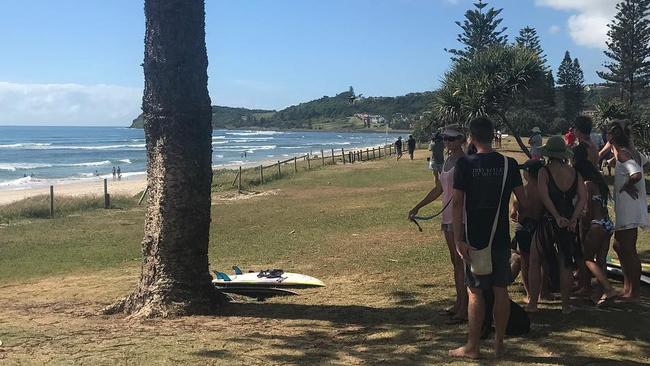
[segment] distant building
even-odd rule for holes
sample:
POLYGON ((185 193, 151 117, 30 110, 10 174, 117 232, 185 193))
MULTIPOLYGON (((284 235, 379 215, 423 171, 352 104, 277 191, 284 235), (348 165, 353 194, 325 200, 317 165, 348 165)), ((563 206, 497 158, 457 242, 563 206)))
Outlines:
POLYGON ((595 110, 591 110, 592 109, 588 110, 583 110, 581 113, 581 115, 587 116, 592 118, 596 116, 597 111, 595 110))
POLYGON ((383 116, 379 115, 373 115, 366 113, 358 113, 354 115, 354 116, 362 120, 363 121, 365 126, 370 127, 374 125, 382 125, 386 123, 386 119, 383 116))

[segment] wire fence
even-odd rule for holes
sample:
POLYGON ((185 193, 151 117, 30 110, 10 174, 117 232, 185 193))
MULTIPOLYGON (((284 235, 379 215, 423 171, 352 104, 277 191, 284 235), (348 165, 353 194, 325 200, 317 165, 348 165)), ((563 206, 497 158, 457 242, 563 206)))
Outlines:
MULTIPOLYGON (((240 166, 236 169, 223 169, 215 171, 213 179, 213 191, 226 191, 234 189, 241 192, 249 188, 267 184, 276 180, 292 176, 299 173, 312 171, 330 165, 345 164, 354 164, 393 156, 397 154, 396 148, 392 145, 383 145, 381 146, 358 149, 335 149, 323 150, 315 154, 311 153, 293 157, 270 164, 248 167, 240 166)), ((402 153, 406 151, 403 145, 402 153)))

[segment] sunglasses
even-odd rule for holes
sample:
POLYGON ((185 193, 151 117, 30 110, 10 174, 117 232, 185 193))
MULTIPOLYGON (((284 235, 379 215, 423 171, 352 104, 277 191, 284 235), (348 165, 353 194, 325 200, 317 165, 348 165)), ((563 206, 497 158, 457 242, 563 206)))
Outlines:
POLYGON ((457 141, 455 140, 459 140, 463 137, 459 136, 443 136, 443 141, 450 142, 457 141))

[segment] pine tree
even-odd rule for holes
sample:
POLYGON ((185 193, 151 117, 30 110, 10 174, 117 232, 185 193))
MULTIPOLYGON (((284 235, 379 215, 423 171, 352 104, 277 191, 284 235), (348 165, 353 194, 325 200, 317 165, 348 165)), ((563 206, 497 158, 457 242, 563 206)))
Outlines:
POLYGON ((635 98, 639 91, 650 84, 650 0, 625 0, 617 5, 618 12, 613 21, 609 25, 608 35, 609 39, 607 43, 608 49, 604 53, 611 61, 603 65, 608 71, 597 73, 601 78, 621 88, 621 98, 625 100, 631 108, 634 104, 635 98))
POLYGON ((543 63, 546 64, 547 60, 543 50, 540 45, 540 41, 535 28, 527 26, 520 30, 519 34, 515 40, 516 44, 521 47, 527 48, 534 51, 538 56, 543 63))
POLYGON ((558 78, 557 84, 561 86, 563 110, 563 116, 567 122, 573 121, 583 108, 584 102, 584 75, 579 62, 577 58, 572 61, 569 51, 566 51, 564 58, 558 70, 557 76, 558 78))
POLYGON ((458 42, 464 45, 464 49, 444 49, 453 55, 451 60, 466 59, 471 58, 477 51, 496 44, 503 45, 507 43, 506 27, 498 29, 503 19, 497 18, 503 9, 497 9, 491 8, 486 11, 484 11, 488 4, 481 0, 473 4, 476 9, 466 11, 463 23, 459 21, 454 22, 464 31, 456 37, 458 42))
POLYGON ((540 118, 550 118, 554 115, 555 95, 555 85, 552 72, 547 64, 547 60, 541 45, 539 37, 535 28, 527 26, 521 30, 515 40, 516 45, 533 51, 539 58, 545 71, 539 75, 539 78, 531 83, 528 90, 523 93, 517 103, 518 109, 526 109, 534 113, 538 114, 540 118))

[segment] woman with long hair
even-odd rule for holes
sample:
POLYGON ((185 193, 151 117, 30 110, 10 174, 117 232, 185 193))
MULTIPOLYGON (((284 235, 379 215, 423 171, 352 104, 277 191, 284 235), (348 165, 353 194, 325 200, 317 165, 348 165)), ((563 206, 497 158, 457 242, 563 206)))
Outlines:
POLYGON ((616 166, 615 173, 614 196, 616 217, 614 239, 614 248, 620 260, 624 276, 624 283, 623 294, 619 297, 624 301, 638 301, 640 297, 640 287, 641 265, 636 246, 638 235, 638 228, 644 228, 648 226, 648 217, 646 191, 642 167, 647 163, 647 159, 634 148, 631 142, 631 132, 625 121, 614 121, 609 126, 609 140, 611 144, 616 166))
POLYGON ((603 177, 596 167, 590 161, 584 160, 576 163, 575 168, 583 178, 587 194, 587 198, 585 215, 581 218, 582 240, 582 246, 585 264, 587 268, 604 289, 602 296, 598 296, 597 304, 601 304, 619 295, 608 280, 606 273, 606 259, 609 248, 610 239, 614 231, 614 225, 609 215, 608 208, 608 202, 610 193, 609 188, 603 177))
POLYGON ((454 306, 444 311, 452 317, 448 323, 457 323, 467 321, 467 316, 468 296, 465 284, 464 271, 464 265, 462 260, 456 250, 452 224, 452 209, 450 203, 453 196, 453 189, 455 166, 458 159, 465 155, 462 148, 465 142, 465 138, 464 134, 457 125, 449 125, 444 130, 442 134, 445 147, 448 151, 448 156, 439 172, 439 183, 408 213, 409 219, 413 219, 417 214, 419 210, 435 200, 442 195, 442 202, 443 208, 441 218, 441 229, 445 237, 454 271, 454 279, 456 291, 456 298, 454 306))
POLYGON ((572 157, 572 151, 565 143, 561 136, 552 136, 542 148, 542 155, 548 158, 548 164, 539 172, 538 183, 540 198, 545 208, 545 212, 535 236, 535 250, 531 251, 531 263, 529 276, 530 300, 526 308, 528 312, 536 312, 541 282, 540 255, 543 255, 548 267, 552 285, 559 283, 562 300, 562 314, 570 314, 573 310, 569 303, 573 280, 573 269, 581 256, 577 231, 578 221, 586 201, 586 191, 582 178, 574 168, 566 162, 572 157))

